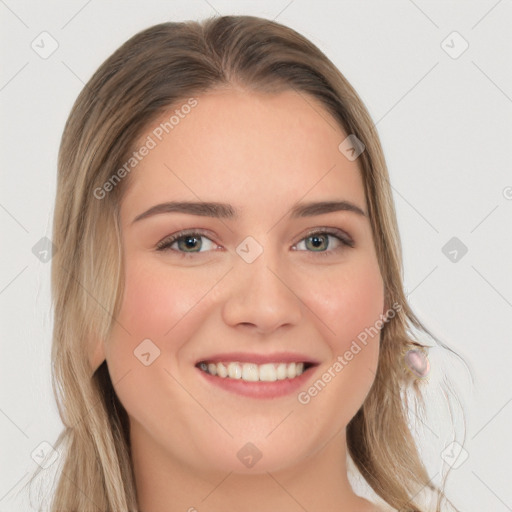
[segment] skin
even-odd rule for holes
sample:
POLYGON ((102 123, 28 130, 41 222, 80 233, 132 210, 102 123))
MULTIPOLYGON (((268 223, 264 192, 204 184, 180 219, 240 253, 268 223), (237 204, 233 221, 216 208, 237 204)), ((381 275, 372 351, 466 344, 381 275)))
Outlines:
MULTIPOLYGON (((358 161, 349 161, 337 148, 346 135, 317 101, 291 91, 268 96, 238 89, 221 89, 197 97, 198 104, 138 165, 130 176, 120 212, 125 273, 125 289, 121 309, 110 339, 103 348, 115 389, 130 418, 132 455, 140 509, 146 512, 182 511, 219 512, 229 509, 240 512, 359 511, 374 511, 378 508, 354 494, 347 479, 345 427, 362 404, 374 380, 379 354, 378 334, 307 404, 298 403, 297 393, 274 399, 247 398, 220 389, 204 381, 193 366, 201 356, 230 351, 265 353, 290 350, 308 354, 320 363, 305 389, 343 355, 360 332, 375 323, 384 312, 384 291, 368 217, 345 210, 291 220, 288 213, 297 202, 347 200, 367 211, 358 161), (163 213, 133 222, 135 217, 157 204, 169 201, 215 201, 229 204, 240 211, 238 219, 223 219, 180 213, 163 213), (156 244, 168 236, 189 228, 208 230, 200 251, 183 258, 177 243, 166 251, 156 251, 156 244), (329 227, 341 229, 353 239, 354 247, 345 246, 330 236, 324 256, 305 243, 309 229, 329 227), (249 235, 263 247, 263 253, 250 265, 237 254, 236 247, 249 235), (161 353, 148 367, 133 356, 138 345, 148 337, 161 353), (236 453, 250 441, 263 456, 251 469, 243 465, 236 453)), ((166 114, 139 139, 142 143, 166 114)))

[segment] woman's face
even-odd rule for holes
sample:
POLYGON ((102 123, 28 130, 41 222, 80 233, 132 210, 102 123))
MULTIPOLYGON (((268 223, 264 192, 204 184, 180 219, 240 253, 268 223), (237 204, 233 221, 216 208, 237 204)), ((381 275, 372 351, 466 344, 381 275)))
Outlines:
POLYGON ((265 472, 293 466, 312 456, 345 427, 363 403, 373 381, 379 354, 379 334, 367 335, 384 313, 384 290, 372 238, 358 160, 349 160, 338 147, 347 136, 315 99, 289 91, 271 96, 232 90, 218 90, 197 97, 195 106, 174 111, 162 117, 142 136, 137 147, 148 147, 131 173, 121 208, 125 277, 124 299, 111 337, 105 344, 106 359, 115 389, 130 418, 132 444, 142 453, 198 471, 206 469, 241 472, 265 472), (313 204, 345 202, 353 209, 331 208, 313 204), (204 203, 215 203, 216 207, 200 207, 204 203))

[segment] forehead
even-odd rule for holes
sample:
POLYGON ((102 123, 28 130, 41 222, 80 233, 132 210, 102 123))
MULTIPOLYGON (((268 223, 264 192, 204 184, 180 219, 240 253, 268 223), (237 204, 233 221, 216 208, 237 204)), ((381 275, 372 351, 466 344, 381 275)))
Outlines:
POLYGON ((170 200, 196 200, 229 202, 242 211, 263 204, 277 215, 279 211, 303 198, 309 201, 331 199, 350 200, 365 209, 365 197, 358 162, 348 160, 338 147, 347 136, 335 120, 318 101, 307 95, 290 90, 277 94, 264 94, 231 89, 213 91, 179 103, 151 124, 135 145, 136 150, 144 146, 149 148, 130 174, 130 185, 122 202, 131 210, 170 200))

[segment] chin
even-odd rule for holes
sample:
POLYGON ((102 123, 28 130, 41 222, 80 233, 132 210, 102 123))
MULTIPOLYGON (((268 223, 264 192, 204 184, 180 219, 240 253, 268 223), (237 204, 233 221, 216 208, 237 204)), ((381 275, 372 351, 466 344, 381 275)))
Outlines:
MULTIPOLYGON (((299 440, 304 438, 303 434, 292 437, 288 436, 284 439, 275 432, 266 439, 268 429, 264 435, 260 435, 258 439, 251 441, 249 436, 236 436, 232 439, 226 439, 222 441, 209 438, 203 448, 199 447, 201 452, 200 463, 201 469, 222 472, 231 472, 242 475, 251 475, 273 473, 292 467, 298 464, 311 453, 315 451, 314 446, 309 447, 299 440)), ((194 459, 194 465, 198 462, 194 459)))

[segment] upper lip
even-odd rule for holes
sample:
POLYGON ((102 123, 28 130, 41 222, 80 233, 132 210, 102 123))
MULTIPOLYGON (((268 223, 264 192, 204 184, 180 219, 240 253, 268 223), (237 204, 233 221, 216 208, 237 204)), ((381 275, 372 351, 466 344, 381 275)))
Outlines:
POLYGON ((302 362, 315 365, 320 363, 316 359, 304 354, 289 352, 279 352, 264 354, 241 352, 231 352, 229 353, 222 353, 209 356, 203 357, 196 362, 196 364, 203 362, 209 362, 213 363, 228 362, 253 363, 257 364, 274 363, 283 363, 302 362))

